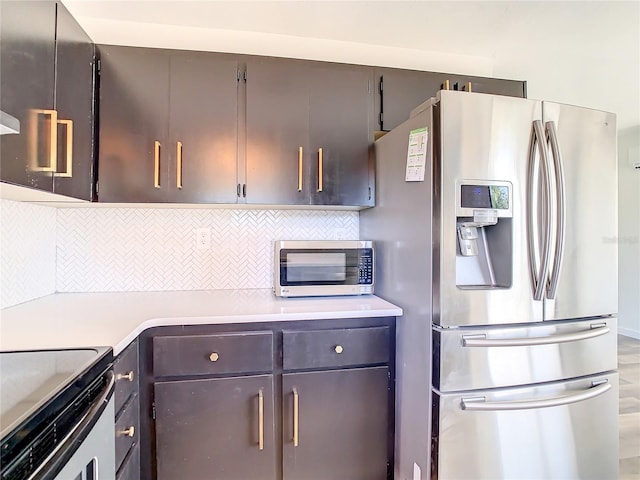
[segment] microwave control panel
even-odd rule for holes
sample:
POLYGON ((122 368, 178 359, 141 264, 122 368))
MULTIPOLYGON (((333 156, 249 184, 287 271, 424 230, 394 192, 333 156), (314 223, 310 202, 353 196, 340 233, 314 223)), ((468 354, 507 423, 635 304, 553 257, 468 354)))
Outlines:
POLYGON ((358 263, 359 261, 359 279, 358 283, 362 285, 371 285, 373 282, 373 250, 368 248, 363 248, 365 249, 360 249, 358 263))

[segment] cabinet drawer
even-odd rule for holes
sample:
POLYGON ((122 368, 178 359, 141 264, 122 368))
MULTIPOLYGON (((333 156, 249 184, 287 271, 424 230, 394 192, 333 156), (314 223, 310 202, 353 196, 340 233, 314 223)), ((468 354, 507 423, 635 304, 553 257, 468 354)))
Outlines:
POLYGON ((239 373, 260 372, 271 371, 273 367, 273 332, 246 332, 238 333, 211 335, 171 336, 155 337, 153 341, 153 352, 154 376, 176 376, 239 373))
POLYGON ((117 472, 116 476, 116 480, 140 480, 140 459, 139 444, 136 444, 129 452, 120 468, 117 472))
POLYGON ((136 340, 125 349, 118 357, 114 365, 114 372, 116 381, 115 388, 115 411, 117 416, 120 411, 129 398, 138 388, 138 342, 136 340))
POLYGON ((124 408, 116 420, 115 427, 115 445, 116 467, 119 467, 134 444, 139 443, 139 408, 137 395, 134 395, 124 408))
POLYGON ((283 370, 348 366, 385 363, 389 361, 390 352, 389 339, 389 327, 373 327, 369 328, 359 328, 309 331, 283 331, 283 370))

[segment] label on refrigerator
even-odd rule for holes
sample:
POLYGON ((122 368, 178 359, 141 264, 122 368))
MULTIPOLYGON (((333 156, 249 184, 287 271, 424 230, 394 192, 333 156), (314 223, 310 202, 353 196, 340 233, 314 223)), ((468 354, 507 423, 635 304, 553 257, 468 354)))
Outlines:
POLYGON ((428 137, 428 132, 427 127, 420 128, 410 131, 408 147, 405 181, 424 181, 426 164, 426 160, 428 137))

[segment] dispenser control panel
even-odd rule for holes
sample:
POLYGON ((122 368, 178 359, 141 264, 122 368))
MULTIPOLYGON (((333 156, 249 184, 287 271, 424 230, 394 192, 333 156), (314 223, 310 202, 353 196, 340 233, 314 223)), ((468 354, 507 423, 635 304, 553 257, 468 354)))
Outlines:
POLYGON ((512 183, 503 181, 475 180, 459 180, 456 185, 457 191, 456 217, 472 217, 481 223, 495 224, 498 218, 512 217, 513 207, 512 183))

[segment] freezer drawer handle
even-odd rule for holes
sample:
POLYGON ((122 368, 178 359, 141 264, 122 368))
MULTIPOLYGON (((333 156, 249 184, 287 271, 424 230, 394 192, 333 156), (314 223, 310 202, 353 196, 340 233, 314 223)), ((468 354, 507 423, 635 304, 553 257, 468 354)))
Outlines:
POLYGON ((501 347, 524 346, 530 346, 554 344, 579 341, 597 337, 610 333, 610 328, 605 325, 592 326, 590 330, 558 335, 554 335, 541 337, 523 338, 486 339, 486 335, 462 335, 462 347, 501 347))
POLYGON ((484 397, 463 398, 461 401, 461 410, 478 411, 520 410, 527 409, 535 409, 567 405, 570 404, 587 400, 603 394, 610 390, 612 387, 610 383, 604 383, 589 388, 576 394, 565 395, 535 400, 531 400, 507 402, 486 402, 484 397))

